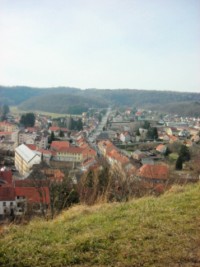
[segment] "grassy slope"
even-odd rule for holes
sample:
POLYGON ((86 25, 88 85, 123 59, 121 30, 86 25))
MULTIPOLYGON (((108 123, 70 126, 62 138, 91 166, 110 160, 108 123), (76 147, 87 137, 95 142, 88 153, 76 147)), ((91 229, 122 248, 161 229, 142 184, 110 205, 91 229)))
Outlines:
POLYGON ((32 221, 28 226, 9 226, 0 238, 0 266, 81 266, 155 266, 200 266, 200 184, 182 188, 177 187, 174 192, 168 193, 159 198, 150 197, 125 203, 104 204, 92 207, 78 206, 67 211, 53 221, 45 222, 40 220, 32 221))
MULTIPOLYGON (((21 115, 25 113, 32 112, 38 114, 46 115, 47 116, 51 116, 51 118, 55 118, 66 117, 71 115, 75 115, 73 114, 69 114, 65 113, 67 114, 59 113, 53 113, 42 111, 36 110, 38 111, 33 110, 25 111, 20 110, 17 106, 11 106, 10 109, 11 113, 19 115, 21 115)), ((77 114, 74 116, 78 117, 81 115, 77 115, 77 114)))

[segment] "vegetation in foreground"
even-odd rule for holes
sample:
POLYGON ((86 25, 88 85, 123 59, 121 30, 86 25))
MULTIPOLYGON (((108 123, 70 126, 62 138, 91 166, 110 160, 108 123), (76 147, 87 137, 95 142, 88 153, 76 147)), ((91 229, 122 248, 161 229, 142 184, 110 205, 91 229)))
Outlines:
POLYGON ((77 206, 66 211, 61 215, 52 221, 48 221, 36 220, 27 225, 20 226, 12 225, 4 229, 1 234, 0 243, 0 266, 27 266, 128 266, 200 266, 200 183, 195 185, 184 187, 175 187, 169 192, 158 198, 152 197, 148 197, 124 203, 103 204, 94 206, 77 206))

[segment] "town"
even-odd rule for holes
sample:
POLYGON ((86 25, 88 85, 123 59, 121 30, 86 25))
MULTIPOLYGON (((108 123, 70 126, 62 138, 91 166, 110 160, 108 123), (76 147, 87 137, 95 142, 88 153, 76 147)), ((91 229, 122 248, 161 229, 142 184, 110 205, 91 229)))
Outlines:
POLYGON ((200 117, 182 117, 177 115, 165 114, 155 111, 129 107, 125 108, 91 108, 80 116, 70 115, 56 118, 40 113, 30 113, 16 114, 9 111, 9 107, 4 106, 4 110, 0 127, 0 218, 2 222, 15 220, 19 221, 23 218, 32 218, 32 216, 43 216, 52 218, 64 209, 76 203, 93 204, 99 200, 106 201, 126 201, 133 197, 139 197, 149 194, 158 195, 170 189, 173 184, 181 184, 198 182, 200 175, 199 165, 200 161, 199 153, 200 137, 200 117))

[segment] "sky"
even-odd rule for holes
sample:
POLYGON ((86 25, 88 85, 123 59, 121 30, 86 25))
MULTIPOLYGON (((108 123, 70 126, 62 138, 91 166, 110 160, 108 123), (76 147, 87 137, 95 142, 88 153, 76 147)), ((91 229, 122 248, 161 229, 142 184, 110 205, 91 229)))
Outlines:
POLYGON ((200 92, 200 0, 27 0, 0 0, 0 84, 9 86, 18 85, 23 85, 39 87, 45 87, 68 86, 82 88, 104 88, 115 89, 119 88, 164 90, 200 92))

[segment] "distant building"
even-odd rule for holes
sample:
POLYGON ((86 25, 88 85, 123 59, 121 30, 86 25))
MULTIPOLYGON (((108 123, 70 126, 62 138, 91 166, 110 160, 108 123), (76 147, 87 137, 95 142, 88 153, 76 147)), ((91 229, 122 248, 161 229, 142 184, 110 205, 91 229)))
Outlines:
POLYGON ((168 166, 163 164, 164 165, 159 164, 155 165, 145 164, 139 169, 138 174, 139 177, 147 182, 155 184, 156 183, 164 183, 168 180, 169 176, 169 168, 168 166))
POLYGON ((3 170, 5 171, 0 171, 0 220, 7 218, 11 218, 15 216, 22 215, 25 213, 30 211, 31 213, 36 211, 37 213, 43 211, 47 209, 50 203, 49 188, 40 182, 40 187, 37 187, 32 180, 28 179, 22 180, 18 180, 14 181, 12 175, 12 171, 3 170))
POLYGON ((167 146, 162 144, 161 144, 156 147, 156 151, 162 154, 165 154, 167 150, 167 146))
POLYGON ((47 147, 48 141, 48 133, 46 132, 42 132, 38 131, 35 129, 33 127, 32 131, 30 127, 29 129, 19 131, 18 136, 18 145, 23 144, 33 144, 37 146, 37 147, 41 149, 45 149, 47 147))
POLYGON ((129 142, 131 139, 130 134, 128 132, 124 132, 120 134, 120 137, 119 137, 122 142, 129 142))
POLYGON ((31 170, 32 166, 35 164, 39 164, 41 161, 41 153, 39 153, 28 148, 26 145, 22 144, 15 149, 15 166, 21 175, 28 175, 31 170))

